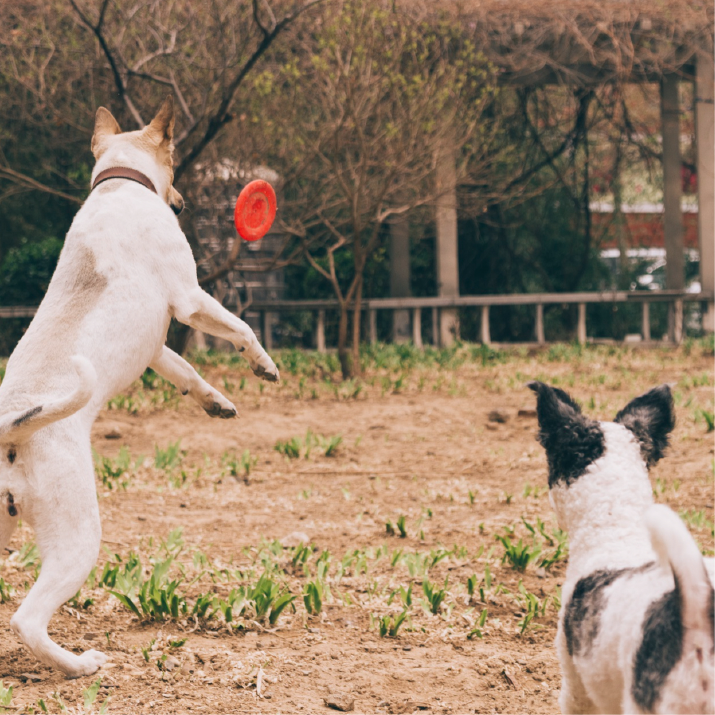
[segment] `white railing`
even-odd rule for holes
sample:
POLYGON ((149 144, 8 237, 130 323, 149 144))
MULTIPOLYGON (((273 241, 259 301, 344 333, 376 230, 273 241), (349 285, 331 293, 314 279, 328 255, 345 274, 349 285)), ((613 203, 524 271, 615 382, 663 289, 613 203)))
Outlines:
MULTIPOLYGON (((641 303, 641 340, 646 343, 651 343, 650 303, 670 303, 669 333, 668 342, 678 345, 683 339, 684 302, 701 302, 712 305, 713 297, 711 293, 692 293, 678 290, 618 291, 467 296, 448 297, 417 297, 365 299, 362 306, 368 315, 368 330, 370 342, 377 342, 377 310, 410 310, 412 314, 412 339, 415 346, 422 348, 422 310, 432 310, 432 343, 439 344, 440 310, 478 306, 481 312, 480 340, 483 344, 491 345, 490 324, 490 308, 498 306, 516 306, 533 305, 535 309, 535 344, 547 343, 544 327, 544 305, 578 305, 576 337, 579 343, 587 343, 586 305, 590 304, 641 303)), ((325 330, 326 311, 339 309, 337 300, 279 300, 254 302, 246 306, 246 310, 261 312, 263 340, 266 349, 272 349, 272 332, 270 328, 279 314, 284 312, 311 311, 316 313, 316 348, 323 353, 326 349, 325 330)), ((0 318, 33 317, 37 307, 15 306, 0 308, 0 318)))

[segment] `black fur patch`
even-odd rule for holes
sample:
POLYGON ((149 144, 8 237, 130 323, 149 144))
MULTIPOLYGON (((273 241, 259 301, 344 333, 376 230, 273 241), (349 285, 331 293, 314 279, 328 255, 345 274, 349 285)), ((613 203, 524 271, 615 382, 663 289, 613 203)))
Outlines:
POLYGON ((563 482, 568 486, 584 473, 588 466, 601 457, 605 450, 605 441, 603 433, 598 423, 582 415, 579 407, 566 392, 539 382, 532 382, 528 385, 537 395, 537 415, 540 429, 538 439, 546 452, 549 469, 549 488, 563 482))
POLYGON ((8 451, 7 454, 7 458, 10 464, 13 464, 16 458, 16 452, 15 448, 11 447, 8 451))
POLYGON ((652 712, 660 696, 660 690, 670 672, 680 659, 683 647, 684 626, 682 620, 682 609, 680 588, 676 577, 675 588, 650 605, 646 613, 643 625, 643 637, 635 658, 632 694, 635 701, 644 712, 652 712))
POLYGON ((27 411, 22 415, 16 419, 12 423, 13 427, 17 427, 41 412, 43 408, 41 404, 27 411))
POLYGON ((616 415, 615 422, 622 424, 634 434, 640 445, 643 458, 649 468, 662 458, 668 445, 668 436, 675 425, 675 418, 672 395, 668 385, 661 385, 634 399, 616 415))
POLYGON ((624 568, 615 570, 605 569, 597 571, 578 581, 564 614, 563 626, 569 655, 589 655, 592 645, 599 632, 601 612, 606 605, 604 591, 609 586, 617 579, 622 576, 628 576, 640 573, 653 567, 653 562, 649 562, 641 566, 624 568))

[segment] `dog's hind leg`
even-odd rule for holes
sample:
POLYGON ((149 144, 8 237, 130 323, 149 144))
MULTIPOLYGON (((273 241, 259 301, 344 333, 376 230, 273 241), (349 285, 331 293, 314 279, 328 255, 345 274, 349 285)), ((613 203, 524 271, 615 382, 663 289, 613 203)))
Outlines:
POLYGON ((258 341, 250 326, 227 310, 213 298, 198 287, 183 295, 174 304, 174 315, 177 320, 194 328, 229 341, 246 357, 254 374, 268 381, 274 382, 279 380, 278 369, 258 341))
POLYGON ((232 418, 238 414, 234 405, 218 391, 201 378, 194 368, 185 360, 164 345, 160 354, 149 364, 153 370, 176 386, 183 395, 188 395, 198 403, 211 417, 232 418))
POLYGON ((57 609, 80 590, 96 561, 99 552, 101 529, 90 452, 88 443, 76 462, 77 452, 54 453, 54 463, 47 456, 35 467, 42 467, 42 490, 36 493, 32 507, 32 521, 42 561, 42 565, 39 577, 11 620, 10 625, 23 642, 39 660, 62 671, 71 678, 94 673, 108 658, 102 653, 90 649, 79 656, 64 649, 50 639, 47 630, 50 619, 57 609))

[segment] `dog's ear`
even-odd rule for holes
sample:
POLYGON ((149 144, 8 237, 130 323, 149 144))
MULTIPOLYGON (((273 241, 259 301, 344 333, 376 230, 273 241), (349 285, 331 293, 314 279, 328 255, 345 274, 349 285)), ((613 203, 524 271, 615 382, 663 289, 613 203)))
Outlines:
POLYGON ((102 146, 102 139, 107 136, 111 136, 121 133, 121 129, 118 123, 109 110, 103 107, 99 107, 96 113, 94 131, 91 142, 91 151, 97 160, 103 149, 102 146))
POLYGON ((147 127, 146 132, 157 145, 166 144, 170 144, 173 138, 175 119, 173 96, 168 95, 155 117, 147 127))
POLYGON ((537 395, 537 415, 539 426, 538 440, 545 449, 549 468, 549 486, 553 487, 558 483, 564 483, 568 486, 582 474, 590 464, 602 456, 605 449, 605 441, 603 433, 597 422, 584 416, 575 401, 563 390, 549 386, 541 382, 535 381, 527 384, 537 395))
POLYGON ((675 418, 673 400, 670 387, 666 383, 634 399, 616 415, 615 422, 621 424, 631 431, 639 442, 643 457, 649 468, 662 458, 668 445, 668 437, 675 425, 675 418))

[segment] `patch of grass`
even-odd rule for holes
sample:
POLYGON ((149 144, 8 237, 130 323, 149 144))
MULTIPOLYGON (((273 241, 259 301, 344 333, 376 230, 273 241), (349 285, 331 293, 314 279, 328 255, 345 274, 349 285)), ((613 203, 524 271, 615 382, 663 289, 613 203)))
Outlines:
POLYGON ((125 490, 129 484, 129 473, 132 468, 136 469, 143 463, 144 457, 140 456, 132 463, 132 459, 129 451, 126 446, 122 446, 116 458, 104 457, 94 452, 95 471, 100 478, 104 487, 111 490, 115 489, 120 489, 125 490))
POLYGON ((151 576, 147 580, 143 580, 141 562, 137 556, 131 568, 125 568, 124 573, 116 574, 114 589, 109 592, 140 619, 160 620, 177 619, 188 613, 188 606, 185 598, 176 591, 183 579, 169 580, 169 572, 173 563, 173 557, 155 563, 151 576))
POLYGON ((174 443, 170 443, 166 449, 162 449, 157 445, 155 446, 154 463, 155 468, 166 471, 170 471, 175 469, 180 465, 186 454, 185 450, 181 450, 181 440, 178 440, 174 443))
POLYGON ((335 456, 338 448, 342 441, 342 435, 335 435, 327 437, 319 434, 313 433, 311 429, 308 429, 304 438, 296 436, 288 440, 276 442, 274 449, 288 459, 298 459, 302 458, 309 459, 311 454, 314 450, 318 451, 327 457, 335 456))
POLYGON ((246 484, 249 484, 249 477, 252 470, 256 465, 259 457, 251 455, 250 451, 247 448, 242 454, 240 459, 234 456, 228 458, 226 462, 230 475, 237 481, 242 481, 246 484))

